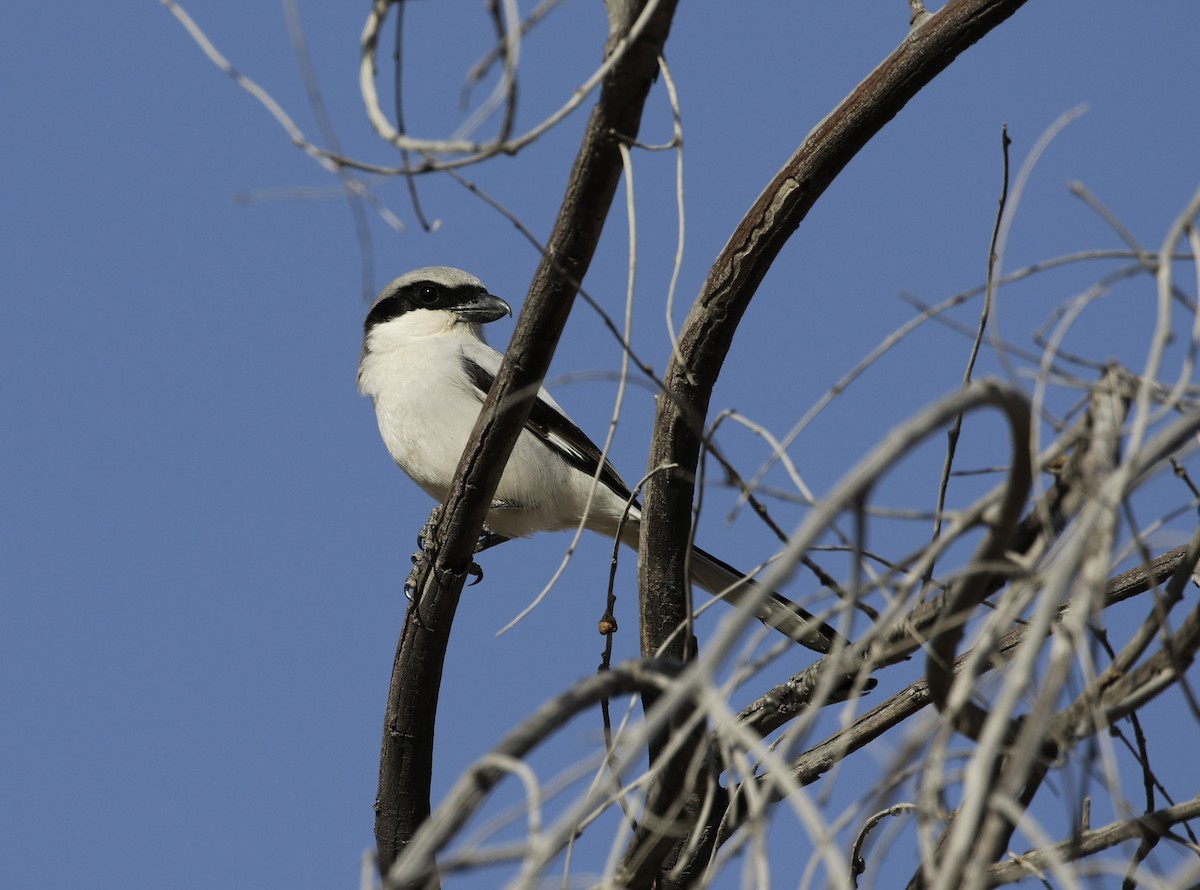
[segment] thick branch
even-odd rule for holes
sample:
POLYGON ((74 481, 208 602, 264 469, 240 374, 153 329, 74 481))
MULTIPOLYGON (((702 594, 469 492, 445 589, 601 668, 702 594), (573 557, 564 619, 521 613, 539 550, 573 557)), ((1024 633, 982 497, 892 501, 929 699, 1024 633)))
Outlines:
POLYGON ((666 394, 659 398, 648 466, 678 465, 677 471, 652 475, 647 487, 642 528, 640 579, 643 601, 664 604, 654 626, 644 628, 643 652, 652 651, 682 621, 687 539, 700 439, 712 391, 740 319, 771 263, 828 185, 862 147, 930 81, 966 49, 1020 8, 1026 0, 954 0, 911 32, 904 42, 811 132, 750 209, 715 262, 681 332, 678 351, 665 374, 666 394))
MULTIPOLYGON (((383 737, 375 827, 380 870, 385 874, 428 813, 434 724, 444 656, 465 573, 492 496, 511 450, 528 414, 599 239, 621 172, 619 141, 637 137, 644 101, 652 84, 675 7, 675 0, 659 0, 651 21, 606 76, 573 167, 560 212, 533 281, 508 352, 481 413, 432 536, 432 547, 416 579, 416 607, 410 609, 398 648, 390 685, 383 737)), ((630 4, 625 26, 648 4, 630 4)))

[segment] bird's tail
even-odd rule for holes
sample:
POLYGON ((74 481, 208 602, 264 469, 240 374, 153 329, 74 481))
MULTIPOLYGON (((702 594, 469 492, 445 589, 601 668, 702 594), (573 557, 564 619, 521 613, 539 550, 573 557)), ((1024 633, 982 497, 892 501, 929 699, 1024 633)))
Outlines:
MULTIPOLYGON (((756 617, 769 627, 776 629, 801 645, 823 654, 828 652, 836 642, 845 643, 844 637, 826 623, 818 620, 802 607, 772 590, 759 606, 756 617)), ((735 605, 742 604, 759 585, 731 566, 698 547, 693 547, 690 572, 692 582, 709 593, 735 605)), ((635 514, 622 528, 621 537, 623 543, 636 551, 639 545, 639 515, 635 514)))
MULTIPOLYGON (((765 601, 759 605, 756 617, 766 625, 780 631, 797 643, 822 654, 826 653, 837 643, 846 644, 845 638, 826 623, 818 620, 804 608, 772 590, 765 601)), ((759 585, 729 565, 699 548, 692 548, 691 577, 693 583, 710 593, 736 605, 744 601, 759 585)), ((861 692, 868 692, 876 686, 877 680, 868 678, 859 683, 856 674, 849 674, 839 680, 830 692, 826 703, 841 702, 855 694, 856 687, 861 692)), ((622 543, 636 550, 638 546, 639 529, 636 517, 622 528, 622 543)))
MULTIPOLYGON (((845 639, 828 624, 818 620, 805 609, 772 590, 758 608, 755 616, 766 625, 780 631, 801 645, 820 653, 827 653, 835 643, 845 639)), ((746 600, 758 585, 729 565, 699 548, 692 548, 691 575, 693 583, 710 593, 736 605, 746 600)))

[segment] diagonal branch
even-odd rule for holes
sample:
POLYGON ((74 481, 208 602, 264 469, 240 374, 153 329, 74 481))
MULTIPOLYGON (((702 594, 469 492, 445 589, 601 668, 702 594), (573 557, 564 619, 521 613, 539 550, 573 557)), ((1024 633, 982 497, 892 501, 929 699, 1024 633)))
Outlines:
POLYGON ((992 866, 987 876, 990 887, 1010 883, 1033 876, 1039 876, 1042 870, 1056 863, 1081 859, 1129 840, 1168 836, 1171 826, 1200 817, 1200 800, 1192 800, 1129 819, 1118 821, 1101 828, 1085 832, 1049 848, 1036 849, 1014 857, 1013 861, 992 866))
MULTIPOLYGON (((933 702, 928 681, 923 678, 900 690, 854 721, 800 755, 792 765, 794 780, 801 785, 810 785, 852 754, 864 748, 933 702)), ((1191 576, 1191 564, 1187 547, 1180 547, 1110 579, 1106 585, 1104 599, 1098 608, 1104 609, 1142 594, 1170 580, 1191 576)), ((763 737, 782 725, 807 703, 798 698, 795 691, 804 687, 804 677, 811 667, 788 683, 774 688, 740 713, 737 719, 763 737)), ((979 665, 980 673, 992 670, 1007 662, 1027 637, 1030 629, 1027 624, 1018 624, 996 641, 991 655, 979 665)), ((728 840, 753 815, 744 808, 721 819, 718 846, 728 840)), ((1081 723, 1078 713, 1068 708, 1058 719, 1066 726, 1081 723)), ((1072 608, 1079 608, 1079 603, 1067 602, 1058 609, 1055 622, 1060 623, 1072 608)), ((974 654, 968 650, 958 657, 954 666, 955 672, 966 665, 974 654)), ((754 780, 765 786, 768 805, 779 798, 760 777, 754 780)), ((733 786, 729 797, 736 798, 741 792, 733 786)), ((1134 683, 1132 688, 1141 690, 1145 684, 1134 683)))
MULTIPOLYGON (((637 136, 642 112, 672 20, 675 0, 661 0, 637 40, 623 44, 623 57, 609 69, 589 121, 568 182, 562 206, 520 316, 508 352, 491 389, 435 527, 427 539, 431 548, 414 576, 416 595, 401 636, 389 688, 382 744, 375 827, 379 866, 385 875, 429 812, 434 723, 445 652, 464 577, 493 492, 543 379, 577 291, 592 259, 621 174, 620 142, 637 136)), ((616 46, 646 4, 632 2, 612 22, 608 47, 616 46)))

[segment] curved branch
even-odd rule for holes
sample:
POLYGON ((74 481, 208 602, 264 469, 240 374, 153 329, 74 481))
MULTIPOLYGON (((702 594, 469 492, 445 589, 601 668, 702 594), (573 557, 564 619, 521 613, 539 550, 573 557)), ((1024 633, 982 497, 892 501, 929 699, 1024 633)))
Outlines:
MULTIPOLYGON (((859 748, 930 703, 928 684, 923 678, 882 703, 831 739, 806 753, 797 768, 799 781, 807 784, 836 763, 835 751, 843 749, 848 753, 859 748), (822 751, 829 753, 818 758, 812 756, 822 751), (860 740, 857 735, 864 730, 866 737, 860 740)), ((738 713, 738 719, 764 737, 786 723, 808 706, 812 672, 824 662, 819 661, 768 691, 738 713)), ((1188 547, 1179 547, 1110 579, 1106 587, 1103 608, 1131 599, 1165 582, 1175 574, 1187 556, 1188 547)), ((1027 634, 1028 626, 1021 623, 995 642, 993 657, 982 664, 980 670, 990 670, 1008 656, 1027 634)), ((933 626, 933 617, 918 619, 911 613, 901 624, 914 631, 909 647, 897 651, 905 652, 915 650, 918 642, 915 632, 933 626)), ((945 598, 940 597, 933 601, 939 608, 928 610, 924 605, 917 607, 922 616, 939 613, 945 598)), ((1070 601, 1060 608, 1056 621, 1060 621, 1072 605, 1070 601)), ((955 670, 972 654, 966 651, 956 659, 955 670)))
MULTIPOLYGON (((720 663, 730 652, 755 610, 754 596, 764 596, 787 580, 801 557, 840 513, 864 502, 871 490, 900 460, 957 415, 987 406, 1002 410, 1009 421, 1013 442, 1013 462, 993 524, 993 538, 1006 541, 1018 518, 1028 490, 1031 473, 1029 450, 1029 407, 1021 391, 993 380, 980 380, 939 400, 894 430, 839 481, 827 496, 818 501, 795 533, 790 538, 783 554, 774 562, 744 607, 725 621, 705 649, 705 663, 720 663)), ((816 669, 818 699, 829 693, 840 677, 851 673, 852 658, 861 665, 867 656, 861 643, 848 652, 840 646, 817 664, 830 664, 834 670, 816 669)), ((722 813, 716 814, 722 825, 726 821, 722 813)))
MULTIPOLYGON (((954 677, 952 666, 955 661, 957 647, 964 634, 966 617, 991 592, 996 566, 1006 564, 1006 552, 1032 482, 1032 466, 1030 452, 1030 417, 1028 401, 1010 394, 1004 400, 992 403, 1004 410, 1009 421, 1012 449, 1011 465, 1003 502, 997 516, 989 522, 987 534, 971 558, 972 568, 949 592, 941 619, 941 628, 930 641, 926 664, 930 692, 939 710, 946 711, 954 677)), ((955 715, 955 728, 972 738, 977 736, 987 716, 985 709, 965 699, 955 715)))
MULTIPOLYGON (((426 155, 427 163, 404 171, 412 173, 457 167, 475 163, 501 153, 513 154, 542 136, 580 106, 599 84, 602 90, 609 85, 617 68, 627 64, 626 54, 641 54, 647 45, 654 42, 656 31, 664 21, 669 23, 677 0, 644 0, 631 6, 631 13, 622 8, 622 15, 610 19, 610 34, 607 42, 604 62, 583 83, 573 90, 564 104, 529 130, 514 139, 508 139, 505 131, 493 139, 480 142, 464 139, 436 140, 415 139, 402 133, 388 120, 381 107, 375 85, 378 36, 388 9, 396 0, 375 0, 360 39, 361 48, 359 82, 367 117, 378 136, 400 150, 426 155), (442 161, 433 157, 461 153, 464 157, 442 161)), ((510 16, 505 28, 510 51, 519 43, 521 28, 516 19, 510 16)), ((507 83, 516 77, 515 64, 506 59, 505 74, 497 90, 507 89, 507 83)), ((639 118, 641 105, 636 104, 639 118)))
MULTIPOLYGON (((1191 611, 1176 633, 1165 635, 1160 650, 1137 667, 1133 667, 1151 640, 1163 632, 1163 625, 1174 606, 1181 602, 1200 557, 1200 528, 1177 561, 1164 589, 1158 594, 1153 611, 1122 650, 1070 706, 1041 722, 1036 745, 1024 745, 1037 748, 1038 764, 1023 751, 1020 736, 995 792, 1012 800, 1026 783, 1025 775, 1044 770, 1044 765, 1074 744, 1138 710, 1147 701, 1181 680, 1200 647, 1200 605, 1191 611)), ((1194 434, 1200 418, 1192 416, 1177 421, 1131 460, 1131 478, 1135 480, 1158 461, 1152 458, 1194 434)), ((994 862, 1007 848, 1017 823, 1006 814, 989 813, 986 824, 974 834, 979 858, 994 862)), ((1021 735, 1032 737, 1032 722, 1021 735)))
POLYGON ((678 676, 680 668, 677 663, 661 659, 625 663, 578 681, 569 689, 541 707, 470 768, 462 773, 434 814, 422 825, 401 859, 397 861, 387 874, 386 887, 420 886, 436 873, 435 855, 467 822, 508 771, 498 764, 505 760, 521 760, 577 714, 605 699, 651 689, 661 690, 678 676))
MULTIPOLYGON (((426 540, 431 546, 414 577, 414 607, 408 613, 393 667, 384 726, 375 826, 380 871, 386 873, 428 815, 434 724, 446 645, 467 569, 492 496, 547 369, 578 289, 592 258, 621 175, 620 141, 637 136, 642 112, 671 23, 676 0, 658 0, 653 17, 605 77, 573 167, 560 211, 516 326, 512 341, 479 417, 439 517, 426 540)), ((647 3, 635 3, 622 23, 626 29, 647 3)))
POLYGON ((679 470, 653 478, 647 487, 639 571, 642 600, 653 607, 643 615, 643 652, 653 651, 684 618, 685 560, 701 434, 712 391, 741 317, 772 262, 825 189, 853 157, 917 93, 961 53, 1018 10, 1027 0, 951 0, 940 12, 924 20, 804 141, 752 206, 717 259, 681 331, 678 349, 665 374, 665 396, 659 399, 648 466, 678 464, 679 470))

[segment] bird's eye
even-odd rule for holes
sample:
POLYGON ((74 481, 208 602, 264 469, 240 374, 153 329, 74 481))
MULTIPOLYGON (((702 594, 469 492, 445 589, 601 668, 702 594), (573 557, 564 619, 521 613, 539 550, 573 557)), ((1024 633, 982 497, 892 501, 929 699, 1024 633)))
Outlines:
POLYGON ((423 305, 432 305, 436 303, 440 296, 440 292, 437 286, 430 284, 426 284, 421 286, 417 289, 416 296, 417 302, 423 305))

